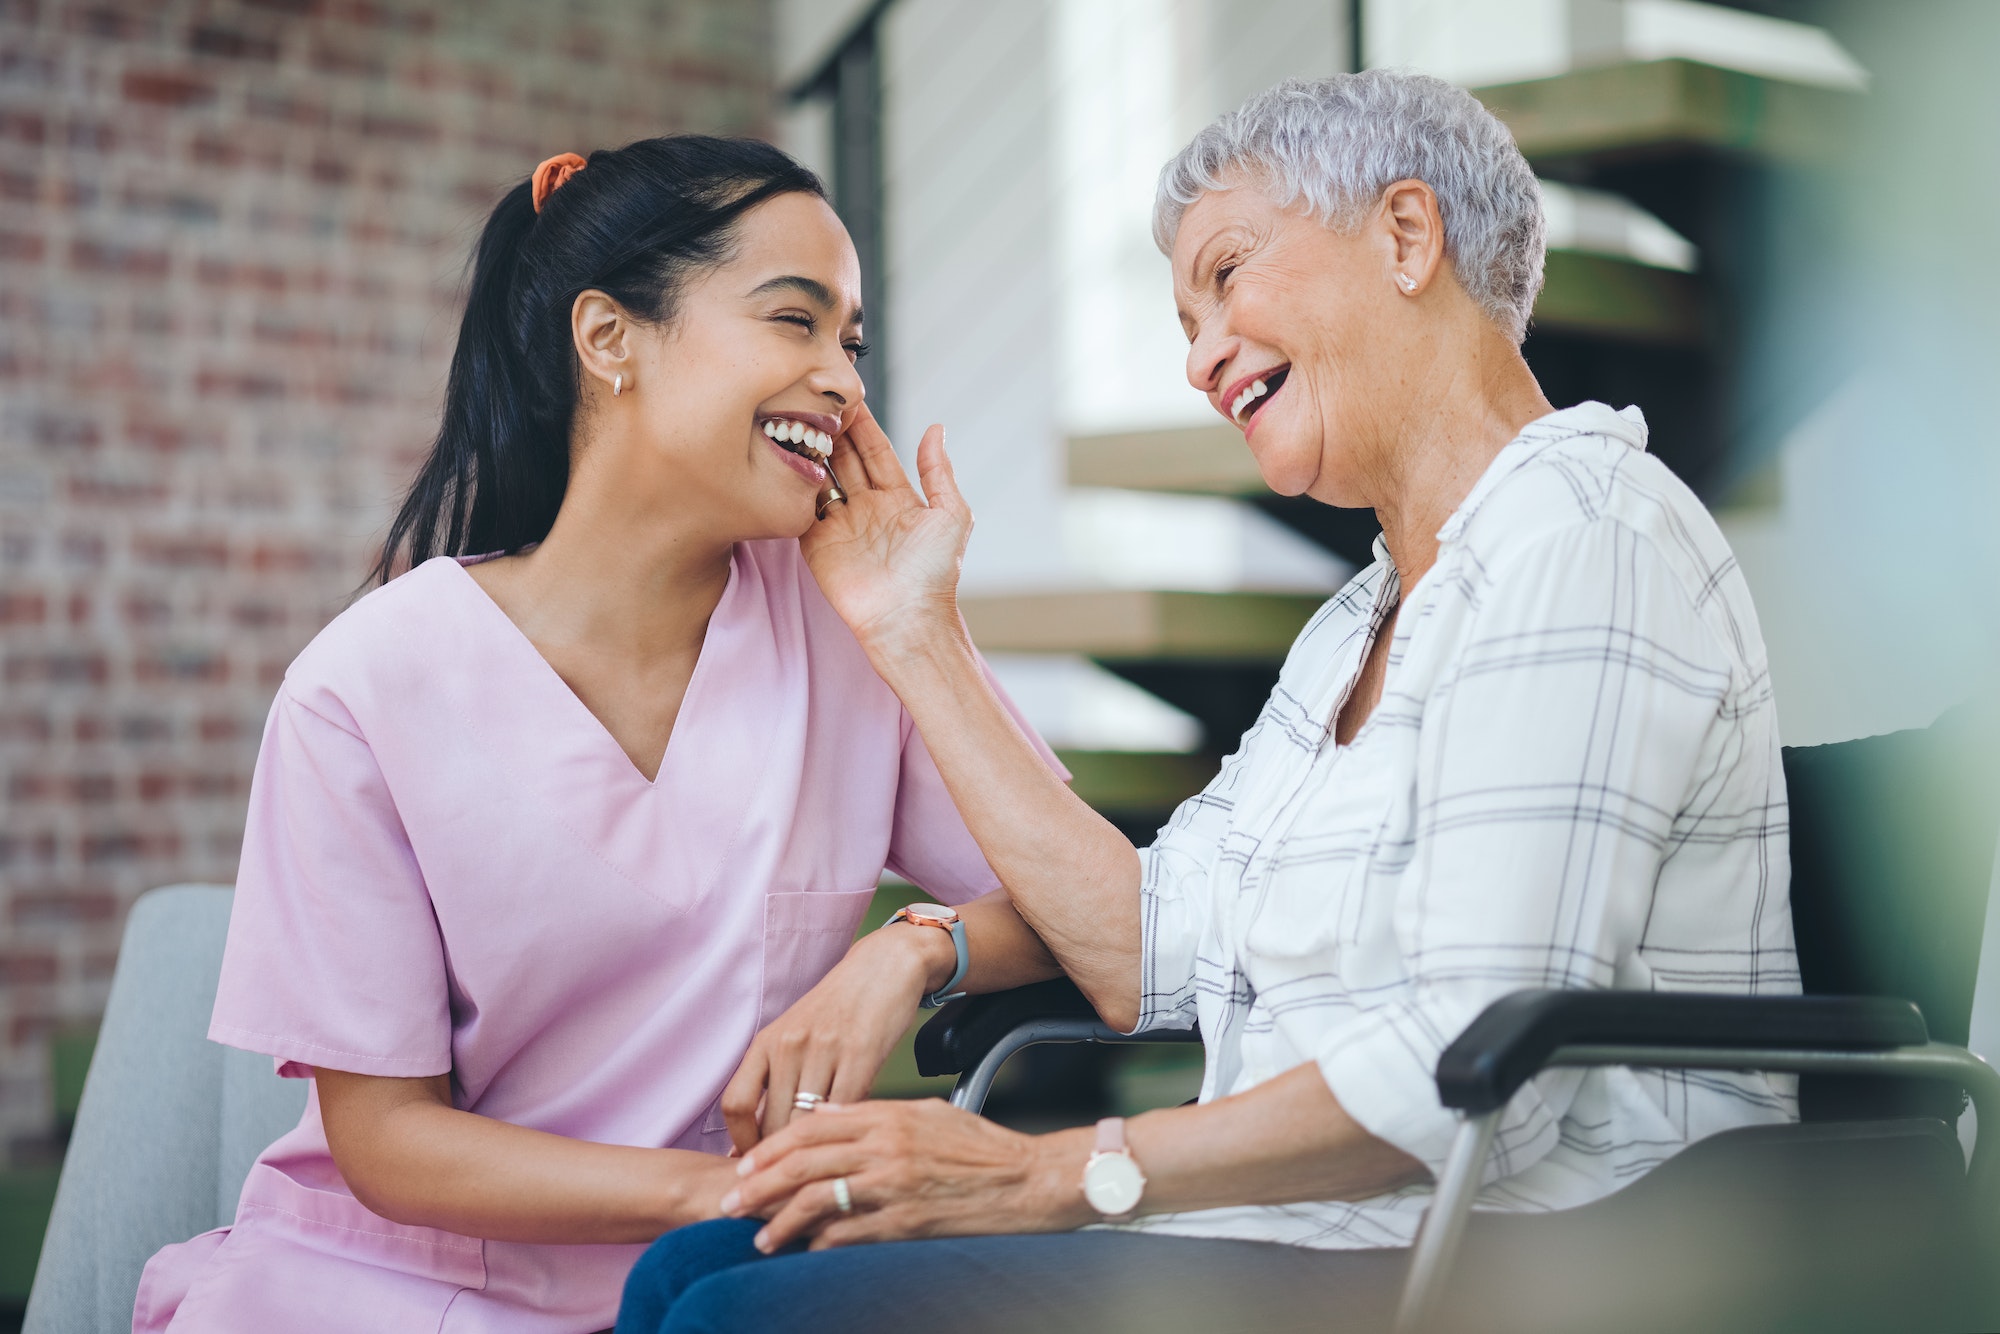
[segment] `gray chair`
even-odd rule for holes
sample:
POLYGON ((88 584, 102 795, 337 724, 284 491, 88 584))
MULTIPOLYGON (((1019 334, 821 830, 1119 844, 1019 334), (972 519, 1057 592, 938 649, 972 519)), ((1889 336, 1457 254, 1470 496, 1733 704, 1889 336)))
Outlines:
POLYGON ((215 997, 232 896, 227 886, 181 885, 153 890, 140 898, 129 916, 102 1029, 90 1067, 25 1317, 24 1334, 127 1334, 142 1266, 155 1251, 231 1221, 247 1171, 261 1151, 298 1122, 306 1101, 305 1082, 277 1078, 271 1059, 218 1046, 204 1036, 215 997))

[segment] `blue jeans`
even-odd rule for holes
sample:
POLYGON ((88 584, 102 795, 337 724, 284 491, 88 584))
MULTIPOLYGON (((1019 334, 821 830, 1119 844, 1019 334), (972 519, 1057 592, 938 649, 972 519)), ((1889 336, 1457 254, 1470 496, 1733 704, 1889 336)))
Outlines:
POLYGON ((626 1284, 615 1334, 713 1334, 795 1330, 818 1334, 1073 1334, 1223 1332, 1350 1334, 1387 1329, 1406 1264, 1405 1251, 1320 1251, 1269 1244, 1098 1231, 923 1240, 762 1257, 750 1243, 760 1224, 753 1220, 720 1220, 683 1227, 660 1238, 636 1265, 626 1284))

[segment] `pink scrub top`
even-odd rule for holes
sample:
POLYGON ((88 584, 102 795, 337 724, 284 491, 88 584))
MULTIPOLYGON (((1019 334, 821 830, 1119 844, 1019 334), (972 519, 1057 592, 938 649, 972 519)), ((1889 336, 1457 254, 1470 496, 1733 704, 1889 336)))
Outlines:
MULTIPOLYGON (((793 540, 739 543, 656 781, 649 781, 457 559, 437 558, 364 598, 330 624, 292 665, 272 709, 255 775, 211 1039, 276 1058, 281 1075, 309 1078, 312 1066, 397 1078, 450 1074, 455 1107, 583 1141, 728 1152, 719 1096, 755 1033, 813 986, 845 954, 885 866, 953 905, 997 888, 909 718, 818 589, 793 540)), ((315 1092, 298 1127, 264 1151, 246 1180, 234 1225, 164 1249, 145 1268, 134 1331, 491 1331, 578 1334, 610 1327, 638 1245, 538 1245, 480 1239, 391 1222, 365 1209, 347 1189, 327 1148, 315 1092)))

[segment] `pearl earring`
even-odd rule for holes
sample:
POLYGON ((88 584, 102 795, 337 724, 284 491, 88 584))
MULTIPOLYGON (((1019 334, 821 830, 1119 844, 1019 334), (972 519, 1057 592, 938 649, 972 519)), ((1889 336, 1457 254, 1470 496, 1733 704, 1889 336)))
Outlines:
POLYGON ((622 372, 615 375, 613 389, 614 397, 620 396, 622 392, 622 372))
POLYGON ((1416 279, 1407 274, 1397 274, 1397 283, 1406 294, 1414 294, 1418 285, 1416 279))

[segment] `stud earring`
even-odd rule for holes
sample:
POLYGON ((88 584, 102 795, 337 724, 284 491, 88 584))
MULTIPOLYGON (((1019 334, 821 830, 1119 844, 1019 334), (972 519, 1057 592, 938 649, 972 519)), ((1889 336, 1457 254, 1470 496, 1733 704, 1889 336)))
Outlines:
POLYGON ((614 397, 618 397, 622 392, 622 372, 615 375, 613 389, 614 397))
POLYGON ((1406 294, 1414 294, 1418 285, 1416 279, 1409 275, 1398 273, 1397 278, 1397 283, 1406 294))

